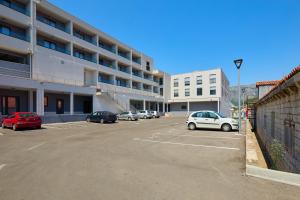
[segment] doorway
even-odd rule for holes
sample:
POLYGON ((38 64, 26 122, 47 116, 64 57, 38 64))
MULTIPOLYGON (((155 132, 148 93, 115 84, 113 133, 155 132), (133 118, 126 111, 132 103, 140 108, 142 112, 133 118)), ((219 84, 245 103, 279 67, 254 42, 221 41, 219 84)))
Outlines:
POLYGON ((57 99, 56 102, 56 114, 64 114, 64 100, 62 99, 57 99))
POLYGON ((88 113, 92 113, 92 102, 90 101, 84 101, 83 104, 83 113, 86 113, 84 114, 88 113))

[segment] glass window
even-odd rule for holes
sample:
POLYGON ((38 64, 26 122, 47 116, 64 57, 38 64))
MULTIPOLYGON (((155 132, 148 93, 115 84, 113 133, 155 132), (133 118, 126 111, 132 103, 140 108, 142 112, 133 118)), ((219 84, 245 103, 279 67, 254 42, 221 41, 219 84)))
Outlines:
POLYGON ((2 26, 1 29, 1 33, 5 34, 6 35, 10 35, 11 33, 11 29, 8 27, 2 26))
POLYGON ((190 77, 185 77, 184 80, 185 86, 190 86, 190 77))
POLYGON ((210 89, 210 95, 216 95, 216 86, 211 86, 210 89))
POLYGON ((202 75, 198 76, 196 78, 196 84, 198 85, 202 85, 202 75))
POLYGON ((179 95, 178 89, 175 89, 174 92, 174 97, 178 97, 179 95))
POLYGON ((196 112, 198 113, 194 113, 192 116, 192 117, 199 118, 204 118, 205 116, 206 115, 202 112, 196 112))
POLYGON ((185 90, 185 96, 190 96, 190 90, 191 89, 187 88, 185 90))
POLYGON ((174 79, 174 84, 173 82, 174 86, 174 87, 178 87, 179 85, 178 79, 174 79))
POLYGON ((48 96, 45 96, 44 99, 44 107, 48 107, 48 96))
POLYGON ((197 88, 197 96, 202 96, 202 88, 197 88))
POLYGON ((214 119, 219 118, 217 114, 216 116, 216 114, 211 112, 207 112, 206 116, 207 114, 207 118, 213 118, 214 119))
POLYGON ((187 105, 182 105, 181 108, 182 110, 186 110, 187 109, 187 105))
POLYGON ((210 84, 215 84, 216 82, 216 74, 210 74, 210 84))

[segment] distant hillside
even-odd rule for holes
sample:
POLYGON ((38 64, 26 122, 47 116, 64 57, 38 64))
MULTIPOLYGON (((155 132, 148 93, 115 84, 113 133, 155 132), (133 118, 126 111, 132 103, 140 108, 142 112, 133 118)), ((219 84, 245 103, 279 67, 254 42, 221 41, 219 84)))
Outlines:
MULTIPOLYGON (((242 102, 242 90, 245 89, 245 98, 246 100, 248 96, 248 99, 254 99, 258 97, 258 94, 257 89, 255 84, 250 84, 252 85, 241 85, 241 104, 242 102)), ((238 87, 236 86, 232 86, 231 88, 230 86, 231 96, 231 101, 234 105, 238 105, 238 87)))

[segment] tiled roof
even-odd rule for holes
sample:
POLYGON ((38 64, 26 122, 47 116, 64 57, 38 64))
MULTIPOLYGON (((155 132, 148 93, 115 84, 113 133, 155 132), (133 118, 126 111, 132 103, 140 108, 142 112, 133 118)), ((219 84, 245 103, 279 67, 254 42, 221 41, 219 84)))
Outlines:
POLYGON ((289 73, 289 74, 282 79, 278 81, 276 85, 263 97, 258 101, 258 103, 262 102, 267 99, 270 94, 275 90, 281 86, 290 79, 294 76, 299 72, 300 72, 300 65, 296 67, 289 73))
POLYGON ((273 80, 271 81, 266 81, 256 82, 256 87, 260 86, 273 85, 277 85, 279 82, 279 80, 273 80))

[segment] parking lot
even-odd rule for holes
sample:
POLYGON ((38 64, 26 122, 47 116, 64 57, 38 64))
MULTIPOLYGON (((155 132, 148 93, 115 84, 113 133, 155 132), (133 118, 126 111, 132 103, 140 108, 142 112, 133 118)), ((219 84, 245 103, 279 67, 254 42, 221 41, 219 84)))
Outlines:
POLYGON ((87 199, 91 200, 108 199, 121 199, 136 200, 147 199, 151 200, 172 199, 231 199, 298 199, 300 193, 299 188, 287 185, 245 176, 245 137, 234 132, 226 132, 206 130, 188 131, 185 122, 186 118, 176 117, 134 121, 120 121, 115 124, 102 124, 82 122, 43 125, 43 130, 28 130, 14 132, 8 129, 0 129, 0 199, 7 200, 56 200, 61 199, 68 200, 87 199))

